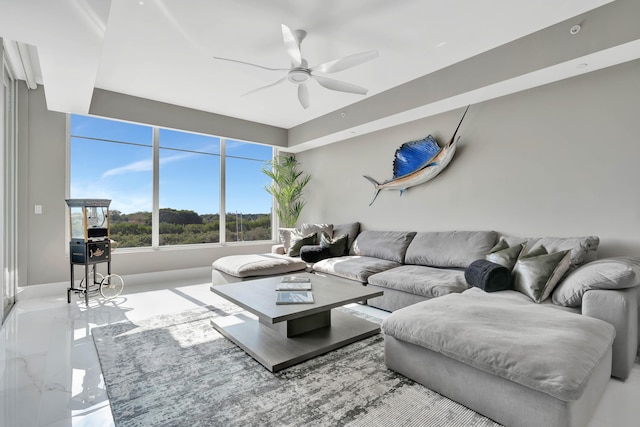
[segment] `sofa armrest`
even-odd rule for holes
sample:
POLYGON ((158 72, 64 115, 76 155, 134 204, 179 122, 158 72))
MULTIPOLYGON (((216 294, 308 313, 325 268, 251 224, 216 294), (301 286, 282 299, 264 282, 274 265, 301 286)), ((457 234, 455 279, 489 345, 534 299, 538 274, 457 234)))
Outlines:
POLYGON ((638 287, 619 290, 589 290, 583 295, 582 314, 591 317, 603 320, 613 325, 617 331, 613 344, 612 376, 625 380, 629 375, 635 361, 638 348, 638 287))
POLYGON ((284 245, 283 244, 279 244, 277 245, 273 245, 271 249, 271 253, 282 255, 285 255, 284 245))

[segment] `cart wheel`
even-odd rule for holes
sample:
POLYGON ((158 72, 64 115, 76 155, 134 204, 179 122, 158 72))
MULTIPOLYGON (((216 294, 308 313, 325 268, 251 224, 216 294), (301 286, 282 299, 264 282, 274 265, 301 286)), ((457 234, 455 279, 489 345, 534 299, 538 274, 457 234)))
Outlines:
POLYGON ((109 299, 116 297, 122 292, 124 286, 124 282, 120 275, 115 274, 112 274, 105 276, 100 285, 100 292, 104 298, 109 299))
MULTIPOLYGON (((104 280, 104 276, 100 273, 96 272, 95 277, 95 281, 94 285, 97 287, 101 286, 102 281, 104 280)), ((85 279, 83 277, 79 284, 79 288, 84 289, 86 289, 85 279)), ((91 285, 88 290, 90 291, 92 290, 97 291, 98 289, 97 288, 91 289, 92 287, 91 285)), ((93 274, 89 274, 89 280, 91 281, 93 278, 93 274)))

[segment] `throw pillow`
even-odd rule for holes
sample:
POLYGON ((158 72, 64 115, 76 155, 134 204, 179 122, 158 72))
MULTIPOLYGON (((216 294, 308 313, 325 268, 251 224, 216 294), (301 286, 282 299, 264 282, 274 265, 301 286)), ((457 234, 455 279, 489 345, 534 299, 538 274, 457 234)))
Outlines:
POLYGON ((541 255, 545 255, 550 254, 544 246, 540 246, 534 249, 527 249, 526 245, 525 243, 525 247, 521 253, 519 258, 524 256, 531 257, 536 257, 541 255))
POLYGON ((471 263, 464 273, 465 279, 470 286, 479 288, 487 292, 495 292, 510 289, 511 281, 511 272, 503 265, 486 260, 480 259, 471 263))
POLYGON ((303 223, 300 229, 303 234, 307 235, 311 233, 315 233, 316 237, 316 243, 320 242, 320 237, 322 232, 326 232, 329 236, 333 236, 333 224, 315 224, 303 223))
POLYGON ((620 289, 629 288, 638 285, 640 266, 640 259, 636 259, 627 257, 616 257, 603 259, 591 262, 571 272, 558 286, 554 291, 552 295, 552 299, 555 304, 571 307, 576 307, 581 305, 583 296, 586 291, 593 289, 620 289))
POLYGON ((297 229, 293 228, 279 228, 279 232, 280 240, 283 245, 285 255, 289 250, 291 246, 291 232, 297 229))
POLYGON ((296 257, 300 255, 300 250, 302 246, 309 245, 314 245, 316 237, 315 233, 304 235, 301 231, 293 230, 290 236, 290 241, 291 245, 287 254, 292 257, 296 257))
POLYGON ((344 234, 333 239, 325 232, 321 232, 320 246, 330 249, 329 250, 331 257, 336 257, 345 255, 347 251, 348 235, 344 234))
POLYGON ((340 236, 346 234, 349 236, 347 246, 347 253, 351 250, 352 245, 360 230, 360 222, 354 222, 352 223, 338 224, 333 226, 333 236, 340 236))
POLYGON ((544 247, 540 247, 520 257, 516 263, 513 271, 514 285, 514 289, 526 295, 536 303, 542 302, 550 296, 554 288, 570 266, 570 250, 548 254, 544 247))
POLYGON ((485 257, 486 260, 499 264, 505 267, 510 271, 513 269, 526 244, 523 243, 510 247, 505 240, 500 240, 485 257))
POLYGON ((308 263, 315 263, 327 258, 332 257, 330 253, 329 248, 323 247, 319 245, 306 245, 300 248, 300 256, 302 260, 308 263))

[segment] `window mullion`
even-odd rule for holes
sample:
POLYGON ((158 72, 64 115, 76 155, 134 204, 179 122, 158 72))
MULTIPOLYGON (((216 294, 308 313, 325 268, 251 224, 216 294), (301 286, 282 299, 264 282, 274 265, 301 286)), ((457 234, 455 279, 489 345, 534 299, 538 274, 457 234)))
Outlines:
POLYGON ((219 243, 225 243, 226 241, 226 169, 226 138, 220 138, 220 177, 219 182, 220 182, 219 219, 219 243))
POLYGON ((159 169, 160 159, 159 146, 159 128, 154 126, 153 129, 153 141, 152 160, 153 164, 152 169, 152 226, 152 242, 151 246, 155 249, 159 248, 159 169))

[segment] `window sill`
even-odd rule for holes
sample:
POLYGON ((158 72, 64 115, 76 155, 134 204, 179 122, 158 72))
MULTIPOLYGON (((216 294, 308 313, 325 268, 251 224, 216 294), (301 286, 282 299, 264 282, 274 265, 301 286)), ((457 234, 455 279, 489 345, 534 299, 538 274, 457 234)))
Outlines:
POLYGON ((269 246, 281 243, 279 241, 271 240, 266 240, 264 241, 252 241, 236 242, 214 243, 193 244, 183 245, 171 245, 156 247, 143 247, 121 248, 117 248, 112 251, 114 253, 139 253, 160 252, 183 251, 194 250, 213 249, 229 247, 258 246, 269 245, 269 246))

